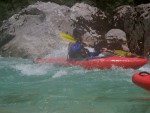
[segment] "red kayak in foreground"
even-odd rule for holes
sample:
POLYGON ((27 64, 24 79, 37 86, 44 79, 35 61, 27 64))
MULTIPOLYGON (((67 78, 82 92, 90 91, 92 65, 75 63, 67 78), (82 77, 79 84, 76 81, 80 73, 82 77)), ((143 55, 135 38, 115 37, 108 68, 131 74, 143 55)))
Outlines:
POLYGON ((146 72, 142 72, 138 73, 135 73, 132 77, 132 82, 136 84, 138 86, 146 90, 150 91, 150 73, 146 72))
POLYGON ((35 58, 34 63, 60 63, 69 64, 77 66, 80 66, 86 69, 109 69, 113 67, 114 66, 120 67, 128 69, 128 68, 137 69, 141 67, 147 63, 148 61, 148 59, 144 58, 130 58, 124 57, 114 56, 110 56, 112 57, 108 57, 98 58, 99 57, 93 58, 89 58, 81 60, 69 60, 62 58, 46 58, 36 59, 35 58))

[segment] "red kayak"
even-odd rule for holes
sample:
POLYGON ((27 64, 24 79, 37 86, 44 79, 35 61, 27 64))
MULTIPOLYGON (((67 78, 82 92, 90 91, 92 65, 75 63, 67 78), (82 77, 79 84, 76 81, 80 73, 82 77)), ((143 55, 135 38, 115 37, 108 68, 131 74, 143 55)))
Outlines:
POLYGON ((142 72, 138 73, 135 73, 132 77, 132 82, 136 84, 136 85, 149 91, 150 91, 150 73, 146 72, 142 72))
POLYGON ((50 58, 36 59, 35 58, 34 63, 62 63, 74 65, 80 66, 85 68, 86 69, 109 69, 113 67, 114 66, 125 68, 127 69, 128 68, 137 69, 141 67, 147 63, 148 61, 148 59, 144 58, 130 58, 115 56, 110 56, 112 57, 108 57, 98 58, 99 57, 93 58, 89 58, 81 60, 69 60, 62 58, 50 58))
POLYGON ((130 68, 137 69, 144 65, 148 62, 148 60, 144 58, 129 58, 116 56, 112 56, 110 57, 102 58, 98 58, 86 60, 78 61, 71 61, 73 60, 69 61, 69 62, 74 65, 78 65, 84 67, 86 69, 95 69, 93 68, 100 69, 108 69, 112 68, 112 66, 122 67, 123 68, 127 68, 125 69, 130 68))

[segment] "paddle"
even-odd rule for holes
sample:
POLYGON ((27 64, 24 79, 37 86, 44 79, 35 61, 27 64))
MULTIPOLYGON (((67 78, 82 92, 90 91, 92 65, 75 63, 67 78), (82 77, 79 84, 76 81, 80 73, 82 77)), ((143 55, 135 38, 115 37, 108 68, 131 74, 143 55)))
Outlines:
POLYGON ((142 57, 138 55, 130 52, 126 52, 122 50, 116 50, 115 49, 114 54, 125 57, 139 57, 137 58, 142 57))
POLYGON ((61 33, 60 32, 59 37, 68 42, 76 43, 75 42, 77 41, 70 35, 65 33, 61 33))
MULTIPOLYGON (((68 42, 75 43, 77 40, 72 37, 71 35, 65 33, 61 33, 60 32, 59 37, 68 42)), ((122 50, 116 50, 112 52, 111 50, 111 52, 115 55, 126 57, 124 56, 128 55, 126 54, 130 52, 126 52, 122 50)), ((136 55, 135 55, 135 57, 140 57, 136 55)), ((109 52, 109 51, 108 50, 108 52, 109 52)), ((132 53, 131 52, 131 54, 132 54, 132 53)))
POLYGON ((122 50, 116 50, 115 49, 114 54, 121 56, 126 56, 127 52, 126 52, 122 50))

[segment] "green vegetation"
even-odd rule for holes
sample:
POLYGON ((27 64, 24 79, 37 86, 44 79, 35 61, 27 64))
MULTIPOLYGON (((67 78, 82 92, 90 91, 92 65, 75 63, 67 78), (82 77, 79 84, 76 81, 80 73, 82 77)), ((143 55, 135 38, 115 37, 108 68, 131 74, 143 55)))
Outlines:
POLYGON ((91 5, 93 5, 100 8, 101 9, 105 11, 110 12, 116 7, 122 5, 128 5, 126 4, 132 5, 136 5, 141 3, 145 3, 148 1, 144 0, 1 0, 0 3, 0 25, 1 25, 3 20, 8 18, 14 14, 18 12, 23 8, 24 8, 30 4, 32 4, 38 1, 48 2, 49 1, 57 3, 61 5, 64 5, 71 6, 78 2, 83 2, 87 3, 91 5))

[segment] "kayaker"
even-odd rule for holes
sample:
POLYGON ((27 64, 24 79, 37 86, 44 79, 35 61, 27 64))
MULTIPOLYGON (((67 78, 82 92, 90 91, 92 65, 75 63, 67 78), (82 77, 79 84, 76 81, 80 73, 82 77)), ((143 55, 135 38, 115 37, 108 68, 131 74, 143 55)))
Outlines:
POLYGON ((73 37, 78 41, 75 43, 69 43, 68 52, 69 59, 80 59, 88 57, 88 53, 89 54, 87 49, 85 49, 82 43, 82 38, 85 33, 86 33, 84 29, 81 27, 76 27, 73 31, 73 37))
POLYGON ((84 28, 80 27, 76 27, 73 31, 73 37, 78 41, 75 43, 69 43, 68 51, 69 51, 68 53, 69 59, 81 59, 89 57, 97 56, 100 52, 101 51, 95 51, 95 50, 91 45, 89 40, 88 42, 88 40, 90 36, 86 31, 84 28))
POLYGON ((115 50, 122 50, 128 52, 130 51, 128 47, 127 42, 126 33, 120 29, 112 29, 108 31, 105 36, 107 43, 107 48, 114 51, 115 50))
POLYGON ((107 47, 108 49, 113 51, 114 55, 116 55, 124 57, 141 57, 133 53, 131 53, 128 47, 127 41, 126 34, 125 32, 119 29, 112 29, 106 33, 105 37, 107 41, 107 47))

